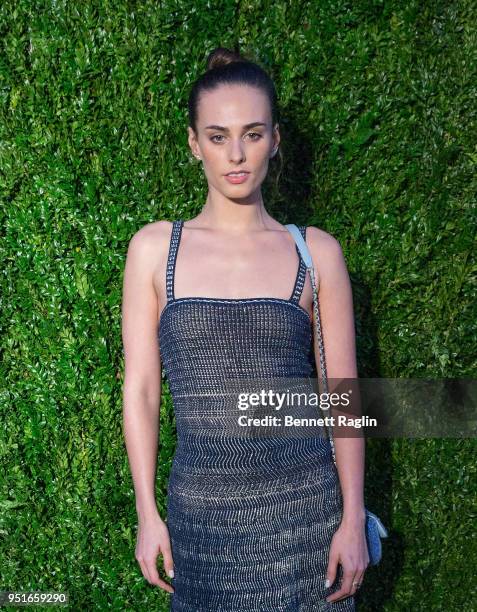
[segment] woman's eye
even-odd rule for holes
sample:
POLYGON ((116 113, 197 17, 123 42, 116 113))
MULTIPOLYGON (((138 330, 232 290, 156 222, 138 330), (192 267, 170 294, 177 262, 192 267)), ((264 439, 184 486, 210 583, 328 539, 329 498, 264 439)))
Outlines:
MULTIPOLYGON (((262 137, 259 133, 250 132, 246 135, 254 136, 255 137, 251 139, 254 141, 256 141, 262 137)), ((219 141, 213 139, 219 138, 223 138, 223 136, 221 135, 213 135, 210 140, 213 142, 221 142, 223 141, 219 141)))

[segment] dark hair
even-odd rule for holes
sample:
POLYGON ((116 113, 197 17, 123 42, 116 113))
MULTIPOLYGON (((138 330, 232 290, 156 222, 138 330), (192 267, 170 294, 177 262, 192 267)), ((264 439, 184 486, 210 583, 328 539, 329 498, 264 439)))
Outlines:
POLYGON ((270 104, 273 126, 279 119, 279 112, 275 87, 273 81, 264 69, 255 62, 244 57, 239 53, 223 47, 218 47, 209 53, 206 61, 207 69, 194 83, 189 96, 188 106, 189 116, 189 126, 196 132, 197 109, 200 96, 203 91, 211 91, 223 84, 243 84, 260 88, 266 95, 270 104))
MULTIPOLYGON (((270 105, 273 127, 279 120, 279 111, 275 86, 270 76, 259 64, 242 56, 239 52, 222 47, 216 47, 208 56, 206 61, 207 69, 194 83, 189 96, 188 107, 189 126, 197 133, 196 124, 199 99, 203 91, 211 91, 223 84, 242 84, 258 88, 267 96, 270 105)), ((281 151, 279 147, 278 152, 278 158, 282 161, 281 151)))

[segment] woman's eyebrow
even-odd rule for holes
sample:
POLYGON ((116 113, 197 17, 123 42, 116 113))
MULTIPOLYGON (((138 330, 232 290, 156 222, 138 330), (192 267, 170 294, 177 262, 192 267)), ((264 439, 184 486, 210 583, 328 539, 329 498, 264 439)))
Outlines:
MULTIPOLYGON (((243 129, 248 129, 259 126, 263 126, 266 127, 266 123, 260 122, 256 121, 258 122, 253 122, 245 125, 244 124, 243 129)), ((225 132, 229 132, 229 129, 225 127, 216 125, 209 125, 204 128, 206 129, 210 129, 217 130, 225 132)))

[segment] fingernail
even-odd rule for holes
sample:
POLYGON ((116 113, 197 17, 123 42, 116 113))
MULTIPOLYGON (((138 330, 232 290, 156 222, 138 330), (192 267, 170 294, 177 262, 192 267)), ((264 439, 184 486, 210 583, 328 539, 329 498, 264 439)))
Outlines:
POLYGON ((328 579, 327 578, 325 582, 325 586, 327 589, 330 585, 330 580, 328 579))
POLYGON ((173 569, 169 569, 171 570, 167 570, 169 571, 167 572, 169 577, 172 578, 174 577, 174 571, 173 569))

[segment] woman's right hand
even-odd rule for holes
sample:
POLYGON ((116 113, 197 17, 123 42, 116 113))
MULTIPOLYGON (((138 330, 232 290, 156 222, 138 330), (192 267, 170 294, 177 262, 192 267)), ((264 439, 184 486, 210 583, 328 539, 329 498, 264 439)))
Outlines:
POLYGON ((173 575, 173 560, 171 550, 169 531, 165 522, 158 515, 154 517, 145 519, 139 519, 137 541, 135 557, 140 565, 142 573, 149 583, 160 587, 170 593, 175 592, 171 585, 160 578, 157 568, 157 558, 160 553, 163 557, 164 570, 172 579, 173 575))

